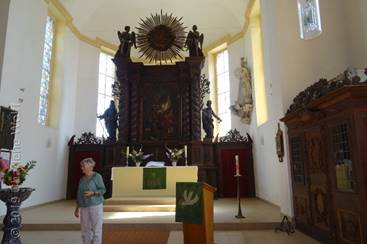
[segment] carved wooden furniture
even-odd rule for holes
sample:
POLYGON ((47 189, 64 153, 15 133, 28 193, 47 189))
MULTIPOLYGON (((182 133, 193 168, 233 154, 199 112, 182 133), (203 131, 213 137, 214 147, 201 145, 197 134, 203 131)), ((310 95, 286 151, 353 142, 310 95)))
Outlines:
POLYGON ((254 171, 253 167, 252 148, 252 142, 250 137, 241 137, 237 130, 233 130, 225 137, 221 138, 221 142, 215 144, 215 161, 218 166, 218 197, 237 197, 237 183, 234 175, 236 174, 235 165, 235 155, 239 155, 239 163, 240 173, 243 177, 240 178, 240 197, 255 197, 254 171))
POLYGON ((0 109, 0 148, 12 150, 14 146, 14 139, 16 126, 17 116, 17 111, 4 107, 1 106, 0 109))
POLYGON ((367 83, 353 82, 345 78, 331 81, 321 80, 298 95, 287 114, 282 120, 288 126, 289 151, 292 175, 294 212, 296 224, 298 228, 324 243, 366 243, 367 237, 367 152, 365 148, 367 144, 367 83))
POLYGON ((201 137, 200 104, 200 75, 204 60, 204 57, 193 57, 186 58, 185 62, 178 62, 174 65, 164 65, 146 66, 141 63, 134 63, 125 58, 120 58, 115 61, 117 69, 116 73, 120 84, 119 109, 119 142, 123 144, 137 143, 162 142, 185 143, 200 141, 201 137))
POLYGON ((113 164, 108 164, 111 162, 109 159, 111 151, 111 145, 104 145, 97 139, 91 134, 85 134, 76 142, 74 142, 74 135, 69 142, 69 156, 68 173, 67 188, 66 199, 75 199, 80 178, 82 177, 82 172, 80 166, 80 161, 85 158, 89 157, 93 158, 96 163, 94 170, 102 175, 104 183, 106 187, 106 192, 104 196, 106 198, 111 197, 112 190, 111 177, 111 168, 113 164))

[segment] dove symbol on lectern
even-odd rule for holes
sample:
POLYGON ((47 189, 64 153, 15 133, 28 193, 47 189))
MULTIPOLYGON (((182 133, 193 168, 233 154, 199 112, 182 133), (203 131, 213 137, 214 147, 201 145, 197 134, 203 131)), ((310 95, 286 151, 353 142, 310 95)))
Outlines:
POLYGON ((191 190, 188 194, 186 189, 183 194, 183 199, 182 206, 194 205, 195 204, 199 201, 199 198, 197 194, 194 196, 193 197, 194 192, 192 191, 191 190))

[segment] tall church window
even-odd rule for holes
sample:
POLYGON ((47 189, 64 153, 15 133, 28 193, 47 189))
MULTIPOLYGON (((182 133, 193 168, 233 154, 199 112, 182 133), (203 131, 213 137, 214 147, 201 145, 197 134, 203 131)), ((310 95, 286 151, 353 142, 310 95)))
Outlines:
MULTIPOLYGON (((110 101, 114 99, 112 95, 112 86, 115 80, 115 66, 111 59, 113 57, 101 52, 99 59, 99 70, 98 91, 98 95, 97 114, 99 115, 103 114, 105 110, 109 107, 110 101)), ((96 125, 96 137, 102 137, 107 138, 108 136, 107 129, 106 129, 104 121, 97 118, 96 125)))
POLYGON ((224 136, 231 128, 231 123, 230 108, 229 110, 230 104, 230 88, 229 73, 228 50, 224 50, 216 54, 216 70, 217 104, 217 108, 218 115, 223 122, 219 123, 218 130, 219 136, 224 136))
POLYGON ((52 66, 54 57, 53 53, 55 36, 55 21, 53 17, 47 16, 46 26, 45 33, 45 38, 43 51, 42 72, 40 90, 39 110, 38 117, 38 123, 43 126, 47 125, 48 120, 49 90, 50 85, 52 78, 52 71, 53 67, 52 66))

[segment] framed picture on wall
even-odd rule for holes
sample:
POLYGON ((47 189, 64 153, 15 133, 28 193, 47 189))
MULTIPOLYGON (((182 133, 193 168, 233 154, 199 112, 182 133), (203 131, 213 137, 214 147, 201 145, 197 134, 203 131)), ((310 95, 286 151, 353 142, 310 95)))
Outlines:
POLYGON ((146 142, 163 141, 176 141, 180 139, 182 134, 181 123, 181 105, 182 103, 179 88, 174 82, 167 82, 162 84, 158 82, 143 85, 143 88, 141 102, 142 100, 142 140, 146 142))
POLYGON ((6 160, 10 163, 11 159, 11 151, 7 149, 0 149, 0 157, 1 159, 5 159, 6 160))
POLYGON ((320 13, 319 0, 297 0, 298 4, 298 11, 300 30, 300 36, 301 38, 306 40, 311 39, 318 37, 322 32, 321 21, 320 13))

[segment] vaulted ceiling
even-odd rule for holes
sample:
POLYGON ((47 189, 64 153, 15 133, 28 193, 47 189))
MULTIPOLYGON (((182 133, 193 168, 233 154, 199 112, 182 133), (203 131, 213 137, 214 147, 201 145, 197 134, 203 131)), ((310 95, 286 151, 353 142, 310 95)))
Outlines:
POLYGON ((161 9, 165 13, 171 13, 178 18, 183 17, 182 21, 189 31, 192 25, 196 24, 199 31, 205 34, 204 47, 211 44, 227 35, 232 35, 240 32, 243 26, 245 17, 245 10, 249 0, 150 0, 60 0, 73 17, 73 22, 80 32, 92 38, 99 37, 109 42, 117 45, 119 41, 116 34, 117 30, 123 30, 125 25, 130 25, 134 31, 141 19, 144 19, 151 14, 160 13, 161 9))

